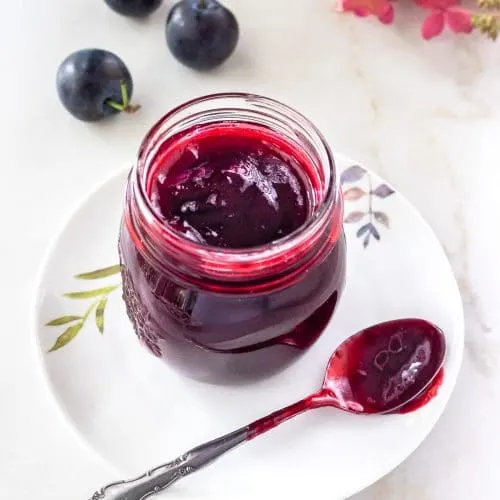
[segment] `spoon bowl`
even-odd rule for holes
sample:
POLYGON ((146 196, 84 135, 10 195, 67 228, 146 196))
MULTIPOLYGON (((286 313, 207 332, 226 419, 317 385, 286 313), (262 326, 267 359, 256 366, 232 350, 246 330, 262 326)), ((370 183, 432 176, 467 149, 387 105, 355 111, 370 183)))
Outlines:
POLYGON ((330 405, 343 410, 357 413, 372 414, 394 412, 419 396, 429 387, 443 365, 446 351, 446 342, 444 334, 437 326, 422 319, 401 319, 374 325, 348 338, 335 350, 328 363, 321 391, 330 397, 330 405))

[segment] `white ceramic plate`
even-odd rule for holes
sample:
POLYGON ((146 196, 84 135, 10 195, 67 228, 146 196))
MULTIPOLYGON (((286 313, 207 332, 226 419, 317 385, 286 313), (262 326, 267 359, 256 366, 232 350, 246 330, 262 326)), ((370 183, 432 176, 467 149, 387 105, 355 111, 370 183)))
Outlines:
MULTIPOLYGON (((403 415, 369 417, 349 415, 333 409, 321 409, 299 417, 236 450, 208 468, 180 482, 163 494, 167 498, 280 498, 305 496, 309 498, 335 500, 345 498, 368 486, 402 462, 426 437, 443 411, 456 380, 463 352, 463 313, 458 289, 447 259, 431 229, 411 205, 382 180, 345 157, 337 156, 337 163, 343 173, 348 262, 346 291, 327 330, 306 355, 282 372, 266 380, 246 386, 212 386, 183 378, 140 346, 127 319, 119 287, 109 293, 101 335, 93 311, 72 340, 56 351, 48 352, 68 327, 81 321, 55 326, 45 324, 63 316, 82 316, 96 298, 68 298, 62 294, 120 285, 119 273, 94 280, 77 279, 74 275, 117 264, 117 237, 127 172, 121 171, 96 189, 78 208, 52 246, 43 269, 37 291, 34 332, 49 386, 70 425, 91 448, 117 468, 114 480, 138 473, 175 457, 195 445, 239 427, 271 411, 305 396, 320 385, 324 368, 332 351, 345 337, 373 323, 401 317, 422 317, 438 324, 446 334, 448 345, 444 382, 437 397, 419 411, 403 415)), ((77 331, 76 327, 58 341, 60 345, 77 331)), ((89 492, 101 486, 89 484, 89 492)))

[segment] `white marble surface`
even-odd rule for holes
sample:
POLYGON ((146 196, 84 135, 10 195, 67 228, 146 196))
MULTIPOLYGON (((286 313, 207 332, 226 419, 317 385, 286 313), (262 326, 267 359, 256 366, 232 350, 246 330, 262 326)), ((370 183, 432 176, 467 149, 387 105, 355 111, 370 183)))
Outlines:
POLYGON ((147 23, 135 23, 119 17, 105 7, 103 0, 17 0, 3 5, 0 32, 1 150, 3 154, 0 205, 2 347, 0 351, 0 498, 62 500, 84 498, 91 489, 109 478, 109 470, 80 447, 60 418, 40 378, 29 330, 29 309, 36 273, 50 240, 81 197, 112 170, 130 160, 148 126, 166 110, 188 98, 213 91, 244 90, 270 95, 301 109, 322 128, 335 149, 349 153, 390 181, 420 209, 446 249, 461 287, 466 315, 466 347, 462 373, 446 412, 424 444, 394 472, 354 498, 358 500, 440 500, 497 499, 500 488, 500 433, 496 430, 500 408, 500 293, 499 224, 500 46, 474 35, 459 37, 447 35, 428 43, 420 40, 416 18, 420 13, 403 4, 394 27, 334 13, 330 0, 227 0, 241 22, 242 36, 236 55, 220 71, 203 76, 179 66, 168 54, 163 37, 163 25, 169 2, 147 23), (56 98, 54 79, 57 65, 71 50, 94 45, 118 52, 135 75, 136 99, 143 107, 139 114, 95 125, 80 124, 65 112, 56 98))

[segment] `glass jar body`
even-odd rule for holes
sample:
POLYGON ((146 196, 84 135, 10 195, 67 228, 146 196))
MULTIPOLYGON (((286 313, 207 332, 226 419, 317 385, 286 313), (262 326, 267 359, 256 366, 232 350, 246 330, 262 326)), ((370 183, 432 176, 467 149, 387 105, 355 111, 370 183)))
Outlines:
MULTIPOLYGON (((128 315, 140 340, 152 353, 192 378, 219 383, 245 381, 269 375, 285 366, 304 352, 323 332, 338 302, 344 286, 346 248, 342 225, 342 201, 329 149, 324 156, 311 154, 311 162, 316 161, 317 182, 311 184, 313 209, 310 214, 311 221, 286 238, 271 245, 238 251, 200 246, 171 233, 157 220, 147 199, 147 188, 156 158, 161 157, 162 147, 178 133, 184 121, 188 133, 193 133, 193 120, 212 125, 221 119, 220 110, 229 110, 222 118, 226 127, 229 118, 236 123, 249 123, 249 112, 244 106, 240 109, 234 105, 247 100, 248 96, 232 94, 203 98, 175 110, 161 120, 146 137, 129 179, 119 241, 125 303, 128 315), (205 112, 189 109, 203 101, 211 108, 205 112), (232 105, 223 104, 219 100, 228 97, 232 105)), ((293 111, 273 101, 250 95, 252 107, 257 99, 257 116, 262 113, 262 105, 278 106, 278 123, 285 122, 293 111)), ((301 148, 305 130, 315 139, 316 129, 307 130, 303 123, 293 125, 300 129, 296 139, 286 137, 286 143, 294 148, 301 148)), ((315 153, 320 146, 308 143, 303 146, 315 153)), ((286 135, 288 129, 276 135, 286 135)))
POLYGON ((159 272, 145 260, 132 242, 126 226, 122 224, 120 242, 124 295, 128 314, 138 337, 150 351, 192 378, 220 383, 257 378, 269 375, 285 366, 308 348, 322 333, 334 311, 343 289, 345 277, 345 240, 343 234, 323 262, 308 270, 305 277, 287 288, 269 293, 236 295, 200 290, 187 283, 179 283, 175 277, 159 272))

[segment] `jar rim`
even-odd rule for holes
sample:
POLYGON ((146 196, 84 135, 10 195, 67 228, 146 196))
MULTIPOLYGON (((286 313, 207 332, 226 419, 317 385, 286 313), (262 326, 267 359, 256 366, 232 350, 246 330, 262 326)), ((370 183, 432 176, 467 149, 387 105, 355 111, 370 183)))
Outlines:
POLYGON ((332 222, 336 226, 334 240, 338 238, 342 225, 342 204, 338 181, 338 174, 332 152, 323 135, 313 123, 298 111, 274 99, 250 93, 230 92, 205 95, 188 101, 174 108, 157 121, 149 131, 140 145, 137 160, 131 172, 131 177, 140 212, 145 216, 147 222, 170 248, 177 249, 187 262, 196 263, 197 259, 206 271, 231 280, 255 275, 255 267, 265 269, 274 265, 293 250, 313 242, 313 235, 329 224, 332 213, 338 209, 337 221, 332 222), (224 100, 233 100, 235 106, 220 108, 230 111, 247 111, 242 107, 237 107, 237 102, 252 106, 254 111, 263 113, 270 112, 290 122, 301 131, 307 133, 315 142, 315 152, 320 156, 323 168, 328 170, 328 183, 325 187, 321 201, 306 220, 298 228, 281 238, 265 244, 246 248, 229 248, 207 245, 189 239, 166 224, 154 207, 147 193, 146 183, 153 162, 147 163, 149 146, 165 131, 180 124, 177 120, 183 113, 201 104, 207 103, 215 105, 224 100), (240 265, 240 273, 234 271, 234 264, 240 265), (247 266, 253 267, 252 274, 247 266))

